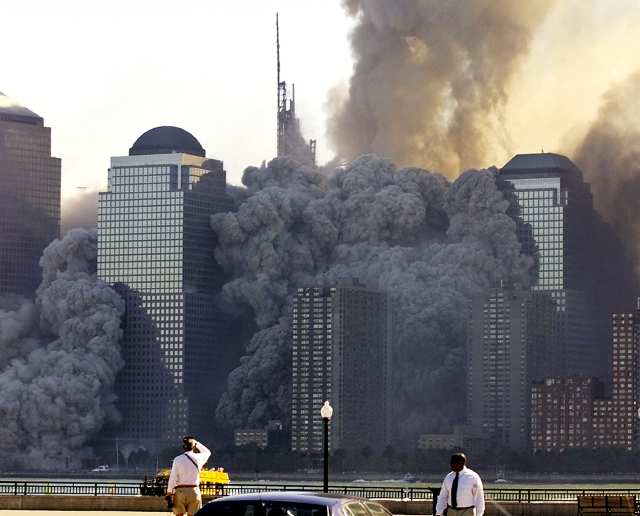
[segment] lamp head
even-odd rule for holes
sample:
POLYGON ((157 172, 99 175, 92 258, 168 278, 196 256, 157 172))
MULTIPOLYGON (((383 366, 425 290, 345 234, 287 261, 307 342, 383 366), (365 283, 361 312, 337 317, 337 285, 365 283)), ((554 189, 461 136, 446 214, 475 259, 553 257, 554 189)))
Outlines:
POLYGON ((333 409, 330 404, 329 401, 325 401, 320 411, 321 417, 324 419, 331 419, 333 413, 333 409))

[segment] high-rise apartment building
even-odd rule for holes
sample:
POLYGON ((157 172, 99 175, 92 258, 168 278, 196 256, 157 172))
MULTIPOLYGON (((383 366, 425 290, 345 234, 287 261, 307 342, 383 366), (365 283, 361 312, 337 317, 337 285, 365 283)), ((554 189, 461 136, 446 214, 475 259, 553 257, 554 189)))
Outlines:
POLYGON ((41 117, 0 93, 0 293, 14 293, 32 297, 41 280, 39 260, 45 247, 59 236, 60 216, 61 161, 51 156, 51 129, 45 126, 41 117))
POLYGON ((604 391, 602 383, 594 377, 582 377, 578 376, 563 378, 556 377, 534 382, 531 391, 531 442, 533 451, 558 452, 574 448, 592 448, 594 444, 594 407, 603 396, 604 391))
POLYGON ((638 414, 639 376, 640 312, 612 314, 612 389, 610 397, 604 398, 602 385, 596 379, 583 377, 551 378, 535 384, 532 389, 532 420, 531 437, 534 450, 559 451, 569 448, 619 448, 629 450, 637 449, 638 441, 638 414))
POLYGON ((521 291, 504 288, 495 288, 473 299, 470 323, 470 343, 467 354, 468 363, 467 376, 467 437, 480 438, 518 450, 527 449, 529 442, 530 404, 530 392, 532 380, 544 378, 550 349, 557 345, 558 334, 556 305, 547 293, 534 291, 521 291))
POLYGON ((325 400, 330 400, 334 410, 330 428, 330 448, 354 449, 368 446, 374 449, 382 449, 389 439, 389 375, 392 334, 391 308, 386 294, 364 288, 353 281, 336 286, 327 288, 299 288, 295 297, 292 312, 292 382, 291 427, 292 451, 321 452, 323 444, 323 424, 319 412, 325 400))
POLYGON ((500 171, 499 177, 513 186, 524 224, 520 226, 520 239, 524 244, 526 251, 537 257, 538 273, 533 289, 550 293, 557 305, 561 335, 558 346, 550 351, 548 376, 565 376, 572 375, 603 376, 606 350, 597 349, 594 337, 593 310, 588 291, 589 265, 589 248, 594 215, 592 195, 589 184, 584 182, 581 171, 565 156, 549 153, 515 155, 500 171))
POLYGON ((216 405, 236 357, 225 341, 223 317, 215 307, 214 297, 223 282, 222 272, 213 259, 215 236, 209 225, 210 214, 231 209, 231 204, 226 192, 226 177, 221 161, 206 158, 204 149, 190 133, 176 127, 157 127, 141 135, 125 157, 112 157, 108 178, 108 191, 100 193, 98 203, 98 276, 122 293, 126 303, 124 326, 123 351, 126 364, 117 381, 119 406, 123 414, 120 436, 162 446, 189 432, 201 434, 211 429, 216 405))
POLYGON ((612 315, 612 390, 610 399, 597 400, 594 405, 594 446, 598 448, 620 448, 631 450, 637 448, 639 408, 639 394, 640 362, 639 358, 640 328, 640 310, 630 313, 620 313, 612 315))

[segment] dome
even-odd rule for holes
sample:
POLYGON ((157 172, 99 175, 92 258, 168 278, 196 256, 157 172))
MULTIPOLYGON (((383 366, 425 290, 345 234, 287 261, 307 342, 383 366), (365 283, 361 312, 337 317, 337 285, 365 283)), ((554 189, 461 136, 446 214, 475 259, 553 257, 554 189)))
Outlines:
POLYGON ((15 122, 19 122, 34 125, 43 125, 43 119, 38 115, 32 111, 14 101, 2 93, 0 91, 0 120, 15 122))
POLYGON ((141 155, 179 153, 183 153, 205 157, 205 151, 196 138, 188 132, 180 128, 171 126, 162 126, 151 129, 140 136, 129 150, 129 156, 141 155))

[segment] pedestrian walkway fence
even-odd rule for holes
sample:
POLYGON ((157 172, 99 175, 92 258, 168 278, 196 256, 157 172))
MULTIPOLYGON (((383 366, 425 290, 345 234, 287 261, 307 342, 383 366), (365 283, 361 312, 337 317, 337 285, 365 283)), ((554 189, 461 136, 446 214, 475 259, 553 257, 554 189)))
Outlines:
MULTIPOLYGON (((0 481, 0 495, 72 495, 95 496, 142 496, 145 491, 145 483, 133 481, 129 482, 95 482, 31 480, 27 481, 16 480, 0 481)), ((578 496, 635 496, 640 500, 640 489, 567 489, 537 488, 529 489, 507 488, 487 488, 484 493, 487 501, 524 503, 547 502, 575 502, 578 496)), ((329 485, 329 492, 339 494, 371 499, 384 499, 422 501, 433 501, 434 492, 437 496, 438 487, 357 486, 352 484, 340 485, 329 485)), ((232 483, 226 485, 202 484, 201 489, 204 496, 245 494, 271 491, 308 492, 318 492, 322 490, 321 484, 250 483, 232 483)), ((155 491, 154 495, 164 494, 155 491)))

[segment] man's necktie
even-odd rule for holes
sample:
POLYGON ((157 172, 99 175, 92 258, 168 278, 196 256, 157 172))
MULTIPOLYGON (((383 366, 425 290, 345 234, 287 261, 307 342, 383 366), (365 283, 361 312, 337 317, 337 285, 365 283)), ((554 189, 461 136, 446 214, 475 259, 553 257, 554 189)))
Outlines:
POLYGON ((458 488, 459 472, 456 472, 455 477, 452 484, 451 497, 451 503, 453 508, 457 508, 458 504, 457 503, 457 492, 458 488))

